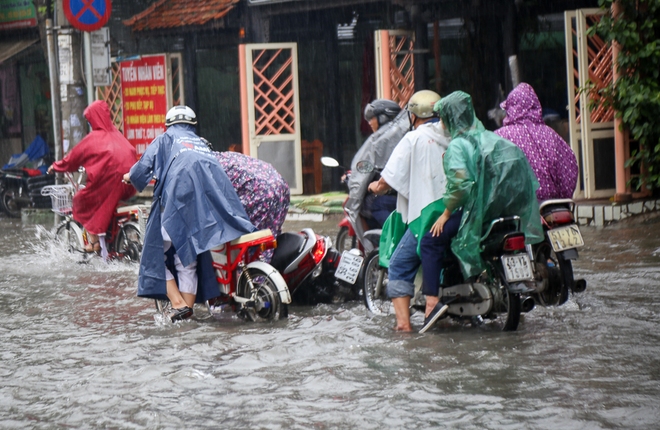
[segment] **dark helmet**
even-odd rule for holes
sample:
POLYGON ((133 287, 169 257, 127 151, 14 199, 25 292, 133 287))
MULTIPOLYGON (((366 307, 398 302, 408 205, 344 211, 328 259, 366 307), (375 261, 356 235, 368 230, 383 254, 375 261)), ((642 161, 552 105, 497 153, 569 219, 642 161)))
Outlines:
POLYGON ((364 111, 364 117, 366 121, 369 121, 376 116, 379 126, 391 121, 398 115, 401 110, 400 106, 394 101, 386 99, 376 99, 366 105, 364 111))

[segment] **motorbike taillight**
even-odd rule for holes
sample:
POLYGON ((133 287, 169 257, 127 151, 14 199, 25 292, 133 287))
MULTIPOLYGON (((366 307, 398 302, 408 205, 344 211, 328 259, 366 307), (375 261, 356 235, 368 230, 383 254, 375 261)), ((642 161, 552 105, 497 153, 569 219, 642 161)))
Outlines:
POLYGON ((568 210, 564 211, 557 211, 545 214, 544 219, 548 225, 552 225, 574 223, 574 217, 572 212, 568 210))
POLYGON ((525 250, 525 238, 524 234, 513 235, 509 236, 504 239, 503 250, 507 252, 525 250))
POLYGON ((325 254, 326 250, 326 246, 325 239, 322 237, 317 236, 317 241, 312 253, 315 263, 318 264, 323 258, 325 254))

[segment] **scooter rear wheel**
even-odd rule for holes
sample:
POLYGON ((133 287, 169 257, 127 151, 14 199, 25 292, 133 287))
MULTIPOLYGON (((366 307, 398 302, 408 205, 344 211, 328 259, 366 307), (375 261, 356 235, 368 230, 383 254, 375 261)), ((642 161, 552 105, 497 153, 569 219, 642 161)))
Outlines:
POLYGON ((349 230, 346 226, 340 228, 337 235, 336 244, 336 248, 340 255, 343 251, 347 251, 356 247, 357 240, 355 235, 351 236, 349 234, 349 230))
POLYGON ((286 305, 281 302, 277 286, 267 273, 255 267, 250 267, 240 274, 236 289, 236 295, 243 298, 254 300, 254 306, 245 307, 242 311, 248 313, 248 319, 253 319, 276 320, 286 315, 286 305))
POLYGON ((507 288, 502 286, 500 289, 502 297, 499 306, 500 308, 497 317, 501 326, 502 331, 515 331, 519 324, 521 312, 521 294, 509 292, 507 288))
POLYGON ((0 196, 0 201, 2 205, 2 208, 9 217, 17 218, 21 216, 21 209, 16 199, 18 192, 15 188, 6 188, 1 191, 0 196))
POLYGON ((573 275, 571 261, 562 259, 554 252, 550 243, 547 240, 536 245, 534 254, 537 267, 540 265, 545 269, 542 273, 547 273, 547 288, 538 294, 539 302, 544 306, 558 306, 562 305, 568 300, 569 296, 570 287, 569 283, 572 283, 573 275))
POLYGON ((134 223, 125 223, 121 228, 118 234, 115 243, 115 251, 126 260, 131 261, 139 262, 143 246, 142 234, 141 233, 138 225, 134 223))

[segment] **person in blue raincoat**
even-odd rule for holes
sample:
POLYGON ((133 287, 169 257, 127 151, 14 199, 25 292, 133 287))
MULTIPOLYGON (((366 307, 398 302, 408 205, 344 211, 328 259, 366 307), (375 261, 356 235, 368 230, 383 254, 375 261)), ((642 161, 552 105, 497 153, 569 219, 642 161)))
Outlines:
POLYGON ((227 175, 202 138, 195 134, 196 116, 193 110, 186 106, 174 106, 166 115, 166 132, 154 139, 140 159, 124 177, 124 181, 132 183, 139 192, 155 179, 154 195, 150 216, 147 222, 138 281, 138 296, 157 299, 170 299, 173 310, 169 318, 173 321, 189 318, 193 313, 192 308, 195 302, 202 303, 207 300, 219 296, 220 292, 212 266, 211 249, 256 230, 250 221, 227 175))

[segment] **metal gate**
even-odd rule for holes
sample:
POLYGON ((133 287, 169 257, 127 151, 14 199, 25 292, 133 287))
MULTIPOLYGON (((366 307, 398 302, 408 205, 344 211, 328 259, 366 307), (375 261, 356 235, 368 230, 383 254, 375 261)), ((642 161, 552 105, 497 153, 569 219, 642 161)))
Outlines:
POLYGON ((243 152, 273 165, 288 183, 291 194, 303 194, 298 79, 297 43, 277 43, 275 44, 245 44, 239 46, 243 152))
POLYGON ((565 12, 565 29, 567 68, 569 124, 571 146, 578 158, 580 174, 575 198, 596 198, 609 197, 615 194, 616 188, 615 173, 614 110, 601 107, 590 111, 589 105, 594 92, 580 90, 589 85, 593 85, 597 91, 613 81, 612 47, 597 35, 587 36, 587 30, 601 19, 604 12, 600 9, 584 9, 565 12))
POLYGON ((414 92, 414 59, 413 55, 414 43, 414 33, 408 31, 394 30, 377 30, 374 35, 375 41, 376 87, 377 97, 390 99, 396 102, 403 108, 414 92))

